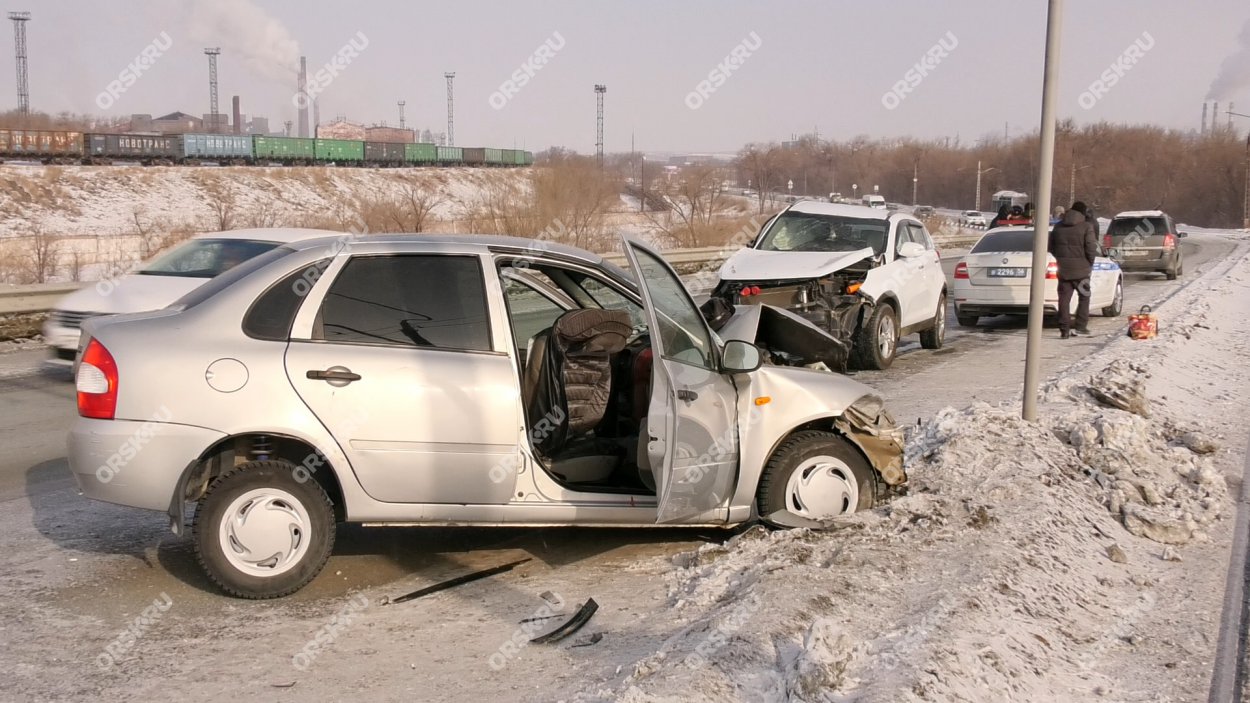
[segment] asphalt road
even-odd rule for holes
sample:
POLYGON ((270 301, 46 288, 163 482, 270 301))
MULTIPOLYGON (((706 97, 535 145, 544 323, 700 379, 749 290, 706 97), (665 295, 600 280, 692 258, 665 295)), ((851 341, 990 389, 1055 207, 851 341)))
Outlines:
MULTIPOLYGON (((246 604, 221 597, 200 574, 187 538, 175 538, 167 529, 165 516, 88 501, 77 494, 65 461, 64 436, 75 413, 73 389, 65 372, 40 370, 41 350, 0 355, 0 432, 4 451, 0 464, 0 624, 0 649, 14 652, 0 660, 21 690, 35 698, 90 695, 113 684, 82 676, 83 657, 94 657, 138 609, 163 592, 175 600, 179 616, 202 625, 223 617, 242 618, 260 635, 279 632, 291 618, 311 633, 353 589, 391 584, 401 593, 406 583, 422 585, 519 554, 549 566, 576 567, 567 578, 592 584, 640 557, 680 552, 704 540, 725 538, 725 532, 685 530, 550 530, 435 528, 345 528, 327 567, 312 585, 278 605, 246 604), (37 619, 51 613, 69 628, 61 636, 32 638, 37 619)), ((899 421, 910 423, 929 418, 944 406, 1010 400, 1020 394, 1026 329, 1023 319, 991 318, 974 330, 959 329, 951 312, 946 348, 935 352, 920 349, 916 336, 907 337, 892 370, 853 374, 882 393, 899 421)), ((1048 329, 1043 344, 1044 377, 1124 333, 1125 319, 1094 317, 1090 338, 1061 340, 1056 329, 1048 329)), ((1125 311, 1166 298, 1186 283, 1187 277, 1171 283, 1156 275, 1126 274, 1125 311)), ((1233 242, 1201 233, 1184 240, 1187 273, 1194 276, 1234 249, 1233 242)), ((441 670, 436 667, 427 674, 436 683, 441 670)), ((944 261, 949 277, 955 261, 944 261)))

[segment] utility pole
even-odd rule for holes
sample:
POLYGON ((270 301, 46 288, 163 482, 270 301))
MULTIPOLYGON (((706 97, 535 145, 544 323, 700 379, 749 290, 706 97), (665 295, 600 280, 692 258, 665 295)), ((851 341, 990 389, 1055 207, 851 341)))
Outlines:
POLYGON ((918 204, 917 200, 918 192, 918 163, 919 159, 918 158, 914 161, 913 174, 913 183, 912 204, 914 208, 918 204))
POLYGON ((397 103, 399 110, 399 127, 401 130, 405 128, 405 109, 406 101, 401 99, 397 103))
MULTIPOLYGON (((1050 205, 1052 191, 1060 56, 1060 41, 1062 26, 1063 0, 1049 0, 1048 6, 1042 98, 1039 157, 1036 202, 1050 205)), ((1031 269, 1035 274, 1031 277, 1022 412, 1022 419, 1034 423, 1037 418, 1038 388, 1041 371, 1041 337, 1043 328, 1045 277, 1040 273, 1047 268, 1049 223, 1048 217, 1035 217, 1034 222, 1034 236, 1031 269)))
POLYGON ((217 133, 219 128, 218 107, 218 91, 217 58, 221 51, 218 47, 204 48, 204 54, 208 56, 209 68, 210 117, 212 126, 207 131, 210 133, 217 133))
POLYGON ((602 168, 604 160, 604 102, 606 90, 606 85, 602 84, 593 85, 596 96, 597 115, 596 128, 596 153, 599 166, 602 168))
POLYGON ((30 20, 32 14, 27 11, 8 12, 8 18, 13 21, 15 36, 15 49, 18 107, 19 113, 23 116, 29 116, 28 60, 26 34, 26 22, 30 20))
POLYGON ((1246 146, 1246 175, 1244 188, 1243 223, 1243 228, 1250 230, 1250 134, 1248 132, 1246 146))
POLYGON ((447 92, 447 146, 454 146, 454 98, 453 81, 455 76, 455 72, 445 72, 444 76, 446 80, 447 92))
POLYGON ((645 211, 645 201, 646 191, 645 170, 646 158, 645 153, 641 155, 640 178, 640 206, 639 211, 640 213, 645 211))

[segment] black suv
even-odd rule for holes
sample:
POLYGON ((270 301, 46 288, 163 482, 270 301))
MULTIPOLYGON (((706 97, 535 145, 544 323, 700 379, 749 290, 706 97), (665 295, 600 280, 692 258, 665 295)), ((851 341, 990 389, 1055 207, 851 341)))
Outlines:
POLYGON ((1103 237, 1103 246, 1109 256, 1125 271, 1143 271, 1164 273, 1168 280, 1174 280, 1183 273, 1183 258, 1178 239, 1188 236, 1183 232, 1179 232, 1173 219, 1161 210, 1124 212, 1115 216, 1103 237))

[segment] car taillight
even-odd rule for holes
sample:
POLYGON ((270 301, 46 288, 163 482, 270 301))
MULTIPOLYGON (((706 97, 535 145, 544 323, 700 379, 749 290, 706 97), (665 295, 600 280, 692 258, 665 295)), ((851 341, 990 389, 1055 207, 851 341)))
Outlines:
POLYGON ((1112 236, 1108 234, 1103 236, 1103 244, 1104 248, 1113 248, 1112 236))
POLYGON ((954 279, 970 279, 968 265, 964 261, 957 264, 954 270, 954 279))
POLYGON ((1047 266, 1045 279, 1049 280, 1057 280, 1059 269, 1057 262, 1050 262, 1047 266))
POLYGON ((1174 249, 1177 241, 1175 235, 1168 233, 1164 235, 1163 248, 1168 249, 1174 249))
POLYGON ((118 388, 118 371, 115 361, 107 349, 95 339, 91 339, 85 349, 78 367, 76 377, 77 405, 80 416, 98 419, 114 419, 118 388))

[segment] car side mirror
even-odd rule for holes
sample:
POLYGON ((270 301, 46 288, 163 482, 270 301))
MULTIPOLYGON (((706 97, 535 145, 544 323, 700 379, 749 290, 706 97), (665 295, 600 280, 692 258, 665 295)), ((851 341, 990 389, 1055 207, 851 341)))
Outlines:
POLYGON ((905 258, 914 258, 923 255, 926 250, 922 244, 908 241, 899 246, 897 252, 900 257, 905 258))
POLYGON ((755 345, 742 340, 729 340, 724 345, 722 357, 722 373, 747 373, 757 370, 762 364, 763 358, 759 348, 755 345))

